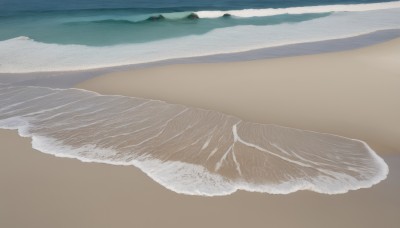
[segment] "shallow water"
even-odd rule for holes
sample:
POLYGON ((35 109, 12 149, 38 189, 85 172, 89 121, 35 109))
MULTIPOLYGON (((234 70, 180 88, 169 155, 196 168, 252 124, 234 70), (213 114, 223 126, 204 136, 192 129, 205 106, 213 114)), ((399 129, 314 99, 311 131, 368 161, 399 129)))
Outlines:
POLYGON ((240 189, 250 191, 283 194, 305 189, 328 194, 342 193, 352 190, 369 187, 386 178, 388 171, 386 163, 364 142, 333 135, 271 125, 252 123, 222 113, 152 100, 120 96, 105 96, 89 91, 74 89, 53 89, 42 87, 14 86, 0 85, 0 129, 18 129, 20 135, 32 138, 33 147, 40 151, 62 157, 76 158, 86 162, 98 162, 119 165, 132 165, 138 167, 154 180, 169 189, 178 193, 213 196, 230 194, 240 189))

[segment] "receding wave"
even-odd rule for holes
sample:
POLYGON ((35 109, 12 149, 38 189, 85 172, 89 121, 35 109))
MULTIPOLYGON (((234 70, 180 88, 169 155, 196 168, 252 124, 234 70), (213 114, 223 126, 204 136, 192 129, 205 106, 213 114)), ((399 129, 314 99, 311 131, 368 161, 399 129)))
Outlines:
POLYGON ((139 168, 154 180, 169 189, 178 193, 210 196, 230 194, 238 190, 252 191, 279 194, 285 194, 300 190, 308 190, 329 194, 344 193, 350 190, 369 187, 386 178, 388 171, 386 163, 364 142, 333 135, 277 126, 247 122, 235 117, 213 111, 194 108, 152 100, 120 96, 104 96, 88 91, 73 89, 54 89, 39 87, 20 87, 0 85, 0 129, 18 129, 20 136, 31 137, 33 147, 40 151, 62 157, 76 158, 86 162, 98 162, 119 165, 132 165, 139 168))

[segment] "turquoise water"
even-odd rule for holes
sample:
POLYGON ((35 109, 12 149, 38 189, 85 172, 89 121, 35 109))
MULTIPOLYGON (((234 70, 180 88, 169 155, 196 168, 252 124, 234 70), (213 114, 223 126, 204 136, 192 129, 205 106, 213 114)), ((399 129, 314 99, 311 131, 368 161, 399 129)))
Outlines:
POLYGON ((26 0, 8 1, 2 0, 0 4, 0 41, 22 36, 26 36, 39 42, 62 44, 79 44, 93 46, 101 46, 131 43, 139 43, 185 36, 204 34, 215 29, 245 25, 265 26, 286 23, 296 23, 329 15, 329 12, 313 14, 300 14, 296 15, 286 14, 273 16, 244 18, 236 16, 215 18, 187 18, 192 13, 205 10, 221 11, 232 10, 278 8, 321 5, 380 2, 375 0, 357 0, 351 1, 335 0, 313 1, 286 0, 282 1, 270 0, 263 1, 255 0, 229 0, 211 1, 207 0, 198 2, 185 0, 160 0, 144 1, 136 0, 132 1, 124 0, 113 1, 93 0, 75 1, 26 0), (163 15, 161 20, 145 20, 152 17, 156 18, 163 15))
POLYGON ((70 44, 80 44, 92 46, 100 46, 129 43, 139 43, 191 35, 199 35, 204 34, 214 29, 242 25, 271 25, 283 23, 294 23, 321 17, 329 15, 329 13, 313 14, 287 15, 288 14, 268 17, 242 18, 233 18, 225 17, 213 19, 193 19, 187 18, 191 13, 175 13, 176 19, 170 19, 148 20, 151 14, 137 14, 126 11, 116 11, 111 14, 103 13, 91 13, 82 15, 82 12, 76 13, 70 13, 52 12, 42 13, 40 16, 28 14, 17 18, 13 17, 3 21, 2 26, 2 32, 0 35, 0 40, 4 40, 22 36, 26 36, 38 41, 47 43, 70 44))

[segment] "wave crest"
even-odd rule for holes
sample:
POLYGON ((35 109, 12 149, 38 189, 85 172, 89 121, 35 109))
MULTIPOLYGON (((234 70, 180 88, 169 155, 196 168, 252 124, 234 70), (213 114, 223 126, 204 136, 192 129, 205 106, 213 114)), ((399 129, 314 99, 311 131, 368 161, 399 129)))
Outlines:
POLYGON ((225 11, 211 10, 213 11, 192 11, 154 14, 139 20, 116 20, 112 19, 93 21, 95 23, 138 23, 150 21, 178 20, 193 19, 202 19, 225 18, 233 17, 240 18, 263 17, 287 14, 291 15, 306 14, 316 14, 338 12, 358 12, 376 10, 380 10, 396 8, 400 8, 400 0, 395 2, 376 3, 364 4, 334 5, 309 6, 305 7, 276 8, 256 9, 229 10, 225 11))
POLYGON ((261 17, 278 15, 283 14, 300 14, 319 13, 342 12, 358 12, 376 10, 380 10, 396 8, 400 8, 400 0, 395 2, 376 3, 364 4, 335 5, 310 6, 306 7, 275 8, 259 9, 228 10, 230 11, 202 11, 194 12, 201 18, 217 18, 222 17, 225 15, 229 15, 237 17, 261 17))

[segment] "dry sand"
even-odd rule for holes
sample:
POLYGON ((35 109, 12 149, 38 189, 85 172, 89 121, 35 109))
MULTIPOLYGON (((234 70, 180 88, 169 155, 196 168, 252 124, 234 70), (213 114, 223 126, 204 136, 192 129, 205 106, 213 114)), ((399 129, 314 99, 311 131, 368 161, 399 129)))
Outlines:
POLYGON ((73 159, 59 158, 31 150, 30 139, 18 137, 15 131, 0 130, 0 227, 38 227, 42 228, 83 227, 243 227, 372 227, 398 228, 400 223, 400 196, 400 155, 394 152, 400 152, 398 119, 400 115, 400 39, 375 46, 348 52, 237 63, 209 64, 172 66, 113 74, 83 83, 80 87, 108 94, 122 94, 163 100, 222 111, 251 121, 277 124, 344 135, 365 140, 381 154, 391 168, 388 179, 373 187, 331 196, 304 191, 286 195, 273 195, 244 192, 222 197, 205 197, 180 195, 167 190, 150 179, 136 168, 90 163, 83 163, 73 159))
POLYGON ((213 64, 175 65, 115 73, 89 80, 79 85, 79 87, 105 94, 117 94, 161 100, 219 111, 237 116, 243 119, 259 123, 270 123, 297 128, 336 134, 365 141, 379 153, 400 153, 400 69, 400 38, 388 42, 357 50, 333 53, 245 62, 219 63, 213 64))

